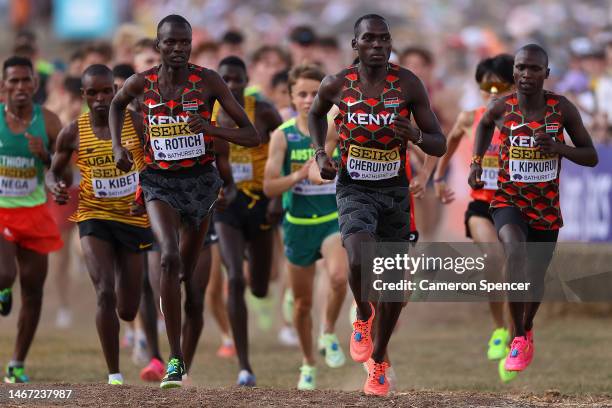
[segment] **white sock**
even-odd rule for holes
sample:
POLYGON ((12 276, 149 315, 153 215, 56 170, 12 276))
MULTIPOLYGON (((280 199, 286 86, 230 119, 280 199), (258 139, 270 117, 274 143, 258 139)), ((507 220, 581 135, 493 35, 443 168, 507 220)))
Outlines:
POLYGON ((115 374, 110 374, 108 375, 108 379, 109 383, 114 380, 118 380, 122 382, 123 382, 123 378, 121 373, 113 373, 115 374))
POLYGON ((222 344, 226 346, 230 346, 234 345, 234 343, 232 337, 227 335, 222 335, 222 344))

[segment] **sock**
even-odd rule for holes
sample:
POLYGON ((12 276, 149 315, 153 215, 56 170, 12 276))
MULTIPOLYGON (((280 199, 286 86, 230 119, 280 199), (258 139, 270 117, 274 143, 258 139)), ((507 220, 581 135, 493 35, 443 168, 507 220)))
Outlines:
POLYGON ((114 380, 118 380, 122 382, 123 382, 123 378, 121 373, 113 373, 115 374, 110 374, 108 375, 108 379, 109 383, 114 380))
POLYGON ((224 334, 222 334, 222 344, 225 346, 230 346, 234 345, 234 343, 232 337, 228 335, 224 334))
POLYGON ((10 360, 9 364, 8 362, 8 367, 24 367, 24 362, 22 361, 10 360))

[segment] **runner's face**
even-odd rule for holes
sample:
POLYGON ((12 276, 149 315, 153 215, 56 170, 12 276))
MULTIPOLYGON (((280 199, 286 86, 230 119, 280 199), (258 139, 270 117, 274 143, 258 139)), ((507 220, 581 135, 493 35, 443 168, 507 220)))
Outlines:
POLYGON ((518 92, 527 95, 536 94, 542 90, 546 78, 548 78, 549 70, 547 67, 545 56, 538 52, 528 51, 523 50, 516 54, 513 73, 516 87, 518 92))
POLYGON ((223 79, 234 96, 237 99, 241 98, 243 94, 248 82, 248 78, 245 71, 240 67, 232 65, 224 65, 219 68, 218 73, 223 79))
POLYGON ((379 19, 364 20, 360 23, 360 27, 358 31, 359 35, 353 40, 353 48, 357 50, 360 61, 365 65, 374 67, 379 66, 386 66, 390 57, 392 46, 392 42, 388 27, 386 23, 379 19))
POLYGON ((158 46, 163 64, 175 68, 179 68, 187 65, 191 51, 192 33, 190 28, 185 24, 166 23, 161 26, 158 32, 158 46))
POLYGON ((320 82, 312 79, 300 78, 296 82, 292 87, 291 92, 291 100, 298 114, 303 117, 307 116, 310 108, 318 92, 320 82))
POLYGON ((4 73, 3 86, 6 93, 7 100, 12 106, 19 107, 23 107, 32 104, 32 98, 37 86, 37 83, 34 74, 30 68, 26 66, 13 66, 7 68, 4 73))
POLYGON ((272 90, 271 99, 277 109, 282 109, 288 107, 291 103, 291 99, 289 94, 288 83, 278 83, 272 90))
POLYGON ((495 96, 505 95, 513 89, 514 84, 510 84, 504 81, 496 75, 491 73, 486 73, 479 84, 481 97, 485 105, 495 96))
POLYGON ((105 115, 109 112, 111 102, 115 94, 115 88, 113 83, 113 79, 111 75, 85 75, 83 78, 83 95, 88 107, 93 113, 105 115))

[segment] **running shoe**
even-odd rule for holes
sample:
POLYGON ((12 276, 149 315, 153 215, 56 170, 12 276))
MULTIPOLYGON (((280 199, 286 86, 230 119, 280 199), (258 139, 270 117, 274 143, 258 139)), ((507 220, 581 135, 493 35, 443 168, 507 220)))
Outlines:
POLYGON ((59 308, 56 315, 56 320, 55 324, 57 328, 61 329, 65 329, 69 328, 72 324, 72 313, 70 309, 64 308, 59 308))
MULTIPOLYGON (((508 383, 515 379, 517 377, 518 373, 517 371, 509 371, 505 369, 506 356, 499 361, 498 366, 498 372, 500 379, 503 383, 508 383)), ((506 353, 508 353, 510 348, 506 348, 506 353)))
POLYGON ((509 342, 510 342, 510 335, 509 331, 505 328, 496 328, 493 332, 489 341, 488 344, 487 358, 490 360, 498 360, 504 358, 507 354, 506 350, 509 342))
POLYGON ((4 380, 5 383, 15 384, 22 383, 29 383, 29 377, 25 373, 24 366, 12 366, 14 367, 7 366, 5 375, 4 380))
POLYGON ((184 364, 182 360, 177 358, 171 358, 167 365, 166 374, 162 380, 160 384, 160 388, 165 389, 182 387, 182 378, 185 373, 185 368, 184 364))
POLYGON ((366 395, 385 396, 389 393, 389 382, 387 378, 386 372, 389 366, 388 362, 377 363, 371 358, 367 361, 368 375, 363 390, 366 395))
MULTIPOLYGON (((386 372, 386 380, 388 381, 389 385, 389 391, 392 392, 396 390, 397 378, 397 376, 393 368, 389 362, 387 362, 388 366, 386 372)), ((363 362, 362 365, 366 374, 368 374, 368 362, 363 362)))
POLYGON ((299 381, 297 386, 298 390, 314 390, 316 387, 316 367, 304 364, 300 368, 300 376, 299 381))
POLYGON ((246 370, 241 370, 239 373, 237 381, 237 385, 242 386, 247 386, 251 387, 256 385, 256 378, 254 374, 246 370))
POLYGON ((10 313, 12 306, 12 290, 10 287, 5 289, 0 290, 0 315, 5 316, 6 316, 10 313))
POLYGON ((322 353, 325 357, 325 361, 327 365, 331 368, 339 368, 345 364, 346 360, 343 350, 340 346, 338 338, 336 334, 330 333, 320 335, 318 343, 321 350, 322 348, 322 353))
POLYGON ((375 310, 371 302, 369 303, 371 310, 371 315, 367 321, 356 319, 353 323, 353 327, 354 329, 351 335, 350 342, 350 353, 353 360, 357 362, 366 362, 371 356, 373 349, 373 345, 371 335, 372 324, 375 316, 375 310))
POLYGON ((292 324, 293 320, 294 302, 294 298, 292 290, 286 289, 283 298, 282 309, 283 317, 286 323, 292 324))
POLYGON ((216 353, 217 356, 221 358, 230 358, 235 357, 237 353, 236 350, 235 346, 233 342, 222 342, 222 343, 216 353))
POLYGON ((290 326, 283 326, 280 330, 278 335, 278 339, 280 343, 284 346, 291 347, 295 347, 299 346, 299 340, 296 332, 294 328, 290 326))
POLYGON ((518 336, 513 339, 508 356, 506 357, 506 361, 504 366, 507 371, 522 371, 528 367, 532 360, 533 356, 533 348, 531 343, 526 337, 518 336))
POLYGON ((115 379, 109 379, 108 384, 111 385, 124 385, 124 383, 123 379, 113 378, 115 379))
POLYGON ((353 301, 349 310, 349 324, 352 325, 355 321, 357 318, 357 307, 355 302, 353 301))
POLYGON ((165 371, 164 367, 163 362, 156 358, 152 358, 147 366, 142 369, 140 373, 141 380, 148 382, 160 382, 164 377, 165 371))

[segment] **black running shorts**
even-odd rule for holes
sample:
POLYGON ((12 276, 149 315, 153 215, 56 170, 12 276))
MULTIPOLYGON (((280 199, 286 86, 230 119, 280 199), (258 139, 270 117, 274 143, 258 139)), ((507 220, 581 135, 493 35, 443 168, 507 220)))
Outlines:
POLYGON ((89 219, 84 221, 78 222, 79 235, 81 239, 86 236, 92 236, 112 244, 116 247, 126 249, 131 252, 138 252, 147 251, 152 249, 154 240, 152 232, 149 228, 138 227, 116 221, 96 219, 89 219))
POLYGON ((251 241, 260 237, 262 232, 271 230, 271 226, 267 221, 267 210, 269 199, 261 192, 255 192, 248 194, 241 190, 238 190, 236 197, 223 211, 217 210, 214 213, 214 221, 229 225, 241 231, 247 241, 251 241))
POLYGON ((343 241, 352 234, 365 232, 374 237, 377 241, 396 242, 411 242, 410 222, 410 203, 409 188, 400 186, 382 187, 376 189, 352 183, 343 183, 338 180, 336 189, 340 229, 343 241))
POLYGON ((465 213, 464 223, 465 225, 466 237, 472 238, 469 226, 469 219, 474 216, 484 218, 488 220, 493 224, 493 220, 489 210, 490 206, 490 203, 485 201, 479 200, 474 200, 469 203, 467 209, 465 213))

